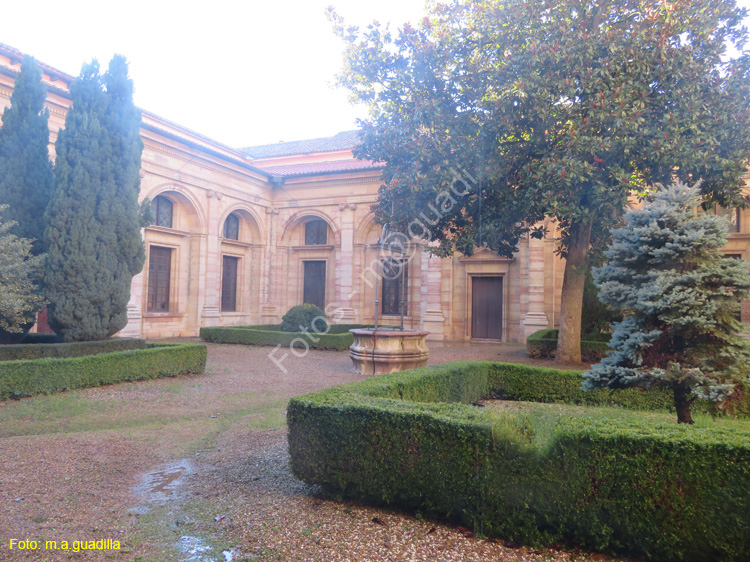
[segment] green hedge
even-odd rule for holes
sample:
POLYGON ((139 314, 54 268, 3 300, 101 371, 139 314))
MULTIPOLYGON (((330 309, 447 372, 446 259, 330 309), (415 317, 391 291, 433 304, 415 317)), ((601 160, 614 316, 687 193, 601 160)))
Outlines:
POLYGON ((146 348, 146 340, 136 339, 110 339, 101 341, 62 343, 28 343, 5 345, 0 345, 0 361, 29 360, 51 357, 61 358, 68 357, 76 357, 95 354, 146 348))
POLYGON ((174 376, 185 373, 193 373, 200 374, 204 372, 206 361, 206 346, 202 344, 161 344, 148 344, 147 348, 68 358, 49 358, 0 362, 0 399, 53 393, 66 390, 111 384, 119 382, 149 379, 174 376))
POLYGON ((526 414, 493 412, 467 405, 481 397, 492 395, 573 403, 623 405, 645 409, 665 409, 669 403, 668 395, 654 391, 580 392, 570 384, 581 373, 498 363, 464 362, 385 375, 291 399, 288 407, 289 443, 292 470, 297 477, 335 494, 381 504, 394 505, 460 521, 480 533, 541 547, 563 540, 590 548, 667 561, 746 560, 750 545, 750 433, 747 424, 693 427, 658 421, 641 413, 601 420, 585 411, 553 422, 526 414))
POLYGON ((61 343, 65 342, 62 336, 56 334, 34 333, 26 333, 18 343, 27 344, 38 344, 61 343))
MULTIPOLYGON (((557 347, 558 333, 558 329, 544 329, 533 333, 527 339, 527 353, 529 357, 536 358, 545 358, 554 356, 557 347)), ((604 357, 609 350, 608 342, 609 340, 609 334, 592 335, 584 336, 581 342, 581 355, 583 360, 592 362, 597 361, 604 357)))
POLYGON ((333 350, 347 350, 353 344, 353 336, 348 330, 370 327, 362 324, 330 324, 328 333, 322 335, 311 331, 309 335, 301 332, 284 332, 280 330, 280 324, 270 324, 266 325, 256 325, 225 327, 204 327, 200 329, 200 336, 203 340, 216 343, 228 343, 264 346, 275 346, 279 345, 287 347, 333 350))

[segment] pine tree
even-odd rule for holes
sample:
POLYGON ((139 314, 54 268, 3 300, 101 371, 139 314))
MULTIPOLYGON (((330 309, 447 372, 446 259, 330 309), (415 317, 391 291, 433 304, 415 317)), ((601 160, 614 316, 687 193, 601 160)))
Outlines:
POLYGON ((103 80, 97 62, 85 65, 70 89, 73 103, 66 117, 65 129, 60 132, 56 145, 57 158, 55 163, 56 189, 47 211, 49 225, 45 235, 49 246, 45 284, 49 307, 50 326, 68 341, 94 340, 106 338, 121 330, 127 323, 126 311, 132 277, 141 270, 144 260, 144 250, 139 227, 139 208, 137 200, 142 143, 138 135, 140 115, 132 102, 132 83, 127 77, 127 66, 123 57, 114 58, 103 80))
POLYGON ((52 191, 53 173, 49 155, 49 144, 48 111, 44 106, 46 98, 46 88, 42 82, 42 72, 33 57, 24 57, 20 72, 16 78, 10 106, 4 110, 0 132, 0 205, 8 205, 5 215, 7 219, 15 222, 12 232, 22 238, 34 240, 32 251, 36 255, 43 253, 44 213, 52 191))
POLYGON ((696 208, 700 203, 700 189, 677 182, 669 187, 660 189, 653 200, 625 214, 626 227, 613 230, 613 242, 605 254, 610 262, 593 272, 601 301, 625 312, 625 319, 615 324, 608 356, 584 374, 584 389, 609 388, 613 389, 654 385, 671 389, 679 423, 693 423, 689 407, 696 397, 720 403, 750 381, 750 346, 736 333, 743 328, 737 318, 740 300, 750 298, 750 265, 746 261, 724 257, 717 251, 727 243, 727 221, 711 214, 698 214, 696 208))

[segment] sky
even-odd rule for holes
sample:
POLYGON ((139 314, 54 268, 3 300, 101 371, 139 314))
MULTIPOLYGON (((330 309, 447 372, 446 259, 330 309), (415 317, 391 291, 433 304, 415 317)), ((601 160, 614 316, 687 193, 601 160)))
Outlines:
POLYGON ((346 90, 335 87, 335 76, 342 69, 344 44, 334 34, 326 14, 326 7, 332 4, 348 23, 363 26, 372 21, 391 22, 397 27, 408 21, 417 22, 424 14, 424 0, 283 0, 279 1, 237 0, 108 0, 27 1, 4 2, 0 16, 0 41, 76 77, 83 63, 96 58, 104 70, 115 52, 126 56, 130 63, 130 73, 135 85, 135 103, 140 107, 232 147, 239 147, 328 136, 356 128, 355 118, 365 116, 364 108, 351 106, 346 90))
MULTIPOLYGON (((351 105, 346 90, 335 87, 335 76, 342 69, 344 44, 335 36, 325 14, 331 4, 348 23, 364 27, 374 19, 397 28, 407 21, 415 23, 425 15, 425 0, 288 0, 272 1, 244 0, 64 0, 8 1, 0 16, 0 41, 35 57, 40 61, 76 77, 83 63, 96 57, 104 69, 115 52, 127 56, 135 88, 135 101, 140 107, 234 148, 328 136, 356 128, 356 117, 366 117, 364 108, 351 105)), ((739 4, 750 8, 750 0, 739 0, 739 4)))

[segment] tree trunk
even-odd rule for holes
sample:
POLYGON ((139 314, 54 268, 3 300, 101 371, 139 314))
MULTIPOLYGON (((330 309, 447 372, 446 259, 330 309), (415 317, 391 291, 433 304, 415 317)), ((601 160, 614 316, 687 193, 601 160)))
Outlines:
POLYGON ((690 409, 691 401, 688 397, 689 395, 689 389, 681 385, 674 387, 674 403, 678 419, 678 424, 680 423, 693 424, 694 422, 692 418, 690 409))
POLYGON ((571 225, 569 242, 562 289, 560 323, 557 348, 555 358, 557 362, 581 362, 581 318, 586 266, 586 257, 590 243, 592 225, 592 221, 583 224, 577 223, 571 225))

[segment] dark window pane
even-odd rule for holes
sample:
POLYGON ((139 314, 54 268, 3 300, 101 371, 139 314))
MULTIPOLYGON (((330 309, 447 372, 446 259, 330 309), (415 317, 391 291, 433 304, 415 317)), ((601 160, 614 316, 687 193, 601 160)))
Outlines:
POLYGON ((740 208, 724 208, 717 205, 715 208, 715 212, 717 216, 721 216, 727 219, 729 224, 728 231, 731 233, 736 233, 740 232, 740 208))
POLYGON ((222 290, 221 297, 221 310, 224 312, 231 312, 236 311, 237 307, 237 277, 239 258, 228 256, 223 256, 222 290))
POLYGON ((326 270, 326 261, 306 261, 304 264, 304 274, 303 303, 314 304, 323 310, 325 307, 325 292, 326 270))
POLYGON ((237 214, 231 213, 227 218, 225 222, 224 229, 224 238, 234 240, 239 240, 239 218, 237 214))
POLYGON ((152 201, 152 210, 156 226, 160 226, 170 228, 172 228, 173 220, 173 205, 171 201, 165 197, 161 196, 157 196, 152 201))
POLYGON ((170 286, 171 268, 171 249, 155 246, 150 246, 149 273, 147 307, 148 311, 153 312, 169 312, 169 307, 170 286))
POLYGON ((322 220, 313 220, 305 223, 305 245, 323 245, 327 244, 327 223, 322 220))
POLYGON ((404 314, 408 314, 408 271, 407 262, 398 260, 389 259, 382 262, 382 314, 387 315, 400 315, 400 304, 403 299, 404 302, 404 314))

